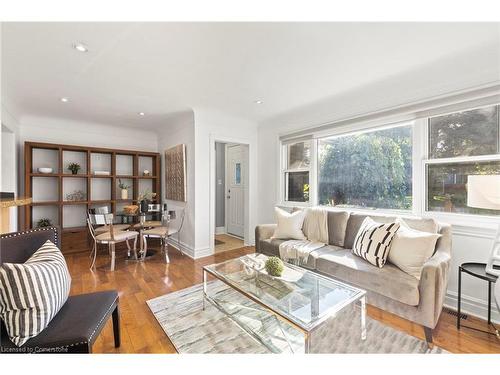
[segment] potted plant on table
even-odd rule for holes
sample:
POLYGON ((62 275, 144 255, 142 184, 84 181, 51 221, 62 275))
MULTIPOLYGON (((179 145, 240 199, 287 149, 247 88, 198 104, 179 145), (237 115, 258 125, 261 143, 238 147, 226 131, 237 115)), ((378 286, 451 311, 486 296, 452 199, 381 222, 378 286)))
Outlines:
POLYGON ((120 178, 118 186, 121 190, 121 199, 128 199, 128 190, 130 187, 130 186, 122 182, 120 178))
POLYGON ((140 202, 140 211, 144 213, 148 212, 148 206, 151 201, 156 197, 156 193, 154 193, 149 190, 144 190, 146 191, 141 192, 138 197, 138 201, 140 202))
POLYGON ((73 174, 78 174, 78 172, 81 168, 81 166, 77 163, 70 163, 68 166, 68 171, 69 169, 72 173, 73 174))

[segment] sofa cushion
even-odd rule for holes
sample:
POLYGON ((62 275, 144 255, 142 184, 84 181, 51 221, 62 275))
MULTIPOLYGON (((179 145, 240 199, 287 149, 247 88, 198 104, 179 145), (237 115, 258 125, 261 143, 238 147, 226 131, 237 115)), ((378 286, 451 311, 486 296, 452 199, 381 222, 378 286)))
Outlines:
POLYGON ((316 267, 317 271, 358 287, 380 294, 392 299, 408 305, 415 306, 419 305, 419 282, 416 278, 409 275, 402 271, 392 264, 388 264, 383 268, 379 268, 354 255, 349 249, 339 249, 320 256, 316 259, 316 267))
MULTIPOLYGON (((360 214, 356 213, 351 213, 348 218, 344 243, 344 247, 349 249, 353 248, 354 240, 365 218, 370 216, 375 222, 384 223, 394 222, 397 218, 397 216, 373 215, 360 214)), ((438 229, 438 224, 433 218, 409 218, 405 217, 404 219, 410 228, 421 231, 432 233, 437 233, 438 229)))
POLYGON ((291 239, 302 240, 306 239, 302 229, 303 224, 306 212, 302 210, 291 213, 286 212, 278 207, 275 207, 275 213, 277 221, 277 226, 272 237, 274 239, 291 239))
POLYGON ((341 211, 328 211, 328 224, 329 244, 331 245, 343 247, 345 240, 346 229, 349 216, 349 212, 341 211))
MULTIPOLYGON (((321 256, 335 251, 342 250, 342 248, 337 246, 327 245, 313 251, 309 254, 308 258, 307 263, 302 265, 306 268, 312 269, 316 269, 317 263, 317 259, 321 256)), ((286 240, 270 239, 265 240, 260 240, 260 251, 264 254, 270 256, 280 256, 279 249, 279 245, 286 240)))

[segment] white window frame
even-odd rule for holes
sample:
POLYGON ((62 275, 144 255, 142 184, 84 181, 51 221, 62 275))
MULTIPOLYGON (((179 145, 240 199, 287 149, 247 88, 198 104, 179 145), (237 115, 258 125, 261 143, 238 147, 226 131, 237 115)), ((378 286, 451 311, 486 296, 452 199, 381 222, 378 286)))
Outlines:
POLYGON ((500 103, 490 103, 479 105, 470 105, 466 102, 454 107, 452 111, 441 111, 437 108, 433 110, 432 115, 418 117, 409 115, 400 118, 396 121, 386 118, 335 127, 311 134, 311 163, 308 169, 310 178, 309 182, 310 196, 309 202, 293 202, 285 201, 285 179, 287 151, 286 145, 294 142, 279 142, 280 152, 280 169, 279 200, 278 205, 286 207, 306 207, 318 205, 318 193, 317 188, 318 168, 317 155, 319 139, 329 137, 381 130, 387 128, 412 124, 412 210, 405 210, 348 208, 348 211, 364 213, 375 213, 405 216, 415 216, 428 217, 454 225, 466 227, 485 227, 494 228, 500 222, 500 217, 494 216, 427 211, 426 207, 427 191, 427 175, 426 171, 427 165, 433 164, 465 161, 469 162, 480 161, 493 161, 500 160, 500 154, 479 156, 432 159, 428 158, 429 145, 428 122, 431 117, 441 116, 452 113, 465 111, 497 105, 500 103))
MULTIPOLYGON (((420 193, 421 195, 419 213, 421 216, 432 217, 438 220, 461 226, 478 226, 486 224, 491 225, 497 224, 500 218, 495 216, 447 212, 427 211, 427 191, 428 187, 427 168, 430 165, 456 163, 500 161, 500 154, 483 155, 473 156, 464 156, 444 158, 429 158, 429 140, 430 142, 429 127, 430 119, 432 118, 454 113, 467 111, 494 106, 498 106, 500 104, 488 104, 477 106, 466 106, 462 109, 446 112, 420 119, 422 123, 423 133, 423 143, 421 165, 420 171, 423 184, 419 184, 420 193)), ((500 145, 500 130, 498 136, 500 145)))
POLYGON ((280 162, 280 200, 279 205, 287 207, 308 207, 316 205, 316 192, 315 188, 316 184, 315 180, 316 176, 313 166, 316 164, 316 141, 311 138, 309 139, 301 139, 294 142, 293 141, 287 142, 280 142, 281 153, 280 162), (288 201, 286 198, 288 188, 287 183, 286 174, 290 172, 309 172, 309 202, 288 201), (288 169, 288 146, 299 142, 311 142, 311 151, 309 167, 307 168, 300 168, 288 169))

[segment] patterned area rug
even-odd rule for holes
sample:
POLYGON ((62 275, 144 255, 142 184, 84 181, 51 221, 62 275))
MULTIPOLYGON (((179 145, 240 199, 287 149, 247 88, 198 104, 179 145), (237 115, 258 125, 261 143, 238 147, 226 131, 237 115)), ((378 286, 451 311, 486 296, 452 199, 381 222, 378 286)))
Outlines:
MULTIPOLYGON (((179 353, 304 353, 304 341, 302 333, 285 324, 280 325, 272 315, 259 309, 257 305, 217 280, 209 283, 209 294, 224 302, 222 306, 263 338, 264 345, 242 329, 232 320, 210 303, 206 301, 206 310, 202 309, 203 301, 201 284, 149 300, 147 304, 163 329, 179 353)), ((430 351, 425 342, 367 317, 367 338, 363 342, 360 338, 360 326, 351 312, 347 314, 340 314, 334 320, 334 340, 329 340, 327 353, 447 353, 436 346, 430 351)))

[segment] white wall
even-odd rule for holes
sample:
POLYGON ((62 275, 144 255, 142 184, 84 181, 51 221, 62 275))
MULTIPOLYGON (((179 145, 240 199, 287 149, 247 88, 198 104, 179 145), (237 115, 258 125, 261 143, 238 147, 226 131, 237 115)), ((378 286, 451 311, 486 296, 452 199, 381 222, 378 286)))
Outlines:
MULTIPOLYGON (((18 197, 18 172, 19 158, 18 147, 17 147, 19 139, 19 124, 17 119, 13 113, 9 111, 4 103, 2 103, 1 110, 1 122, 2 126, 1 137, 1 174, 0 191, 7 192, 14 192, 18 197)), ((13 206, 10 210, 10 231, 17 231, 18 225, 18 209, 13 206)))
POLYGON ((211 151, 211 145, 217 141, 241 143, 249 145, 249 177, 248 196, 249 208, 245 207, 246 220, 245 239, 246 244, 254 244, 254 229, 257 222, 258 177, 257 170, 258 157, 257 146, 257 124, 252 122, 215 111, 203 108, 194 108, 195 120, 195 147, 197 156, 195 161, 196 177, 195 195, 196 213, 195 221, 196 233, 195 239, 196 249, 196 257, 206 256, 212 253, 210 243, 213 239, 213 235, 215 228, 215 202, 211 198, 214 193, 215 176, 211 176, 211 158, 215 158, 215 148, 211 151))
POLYGON ((194 116, 192 111, 183 113, 179 113, 166 121, 164 127, 158 131, 158 150, 161 154, 162 162, 162 200, 168 204, 168 208, 183 207, 185 210, 185 220, 181 234, 182 250, 191 257, 195 257, 195 145, 194 116), (173 201, 165 199, 165 150, 179 144, 186 144, 187 172, 187 201, 183 202, 173 201))

